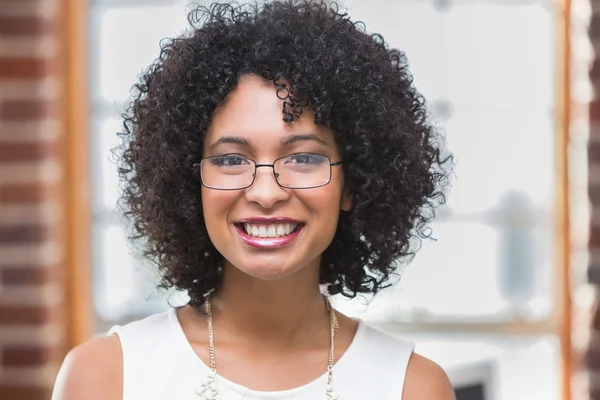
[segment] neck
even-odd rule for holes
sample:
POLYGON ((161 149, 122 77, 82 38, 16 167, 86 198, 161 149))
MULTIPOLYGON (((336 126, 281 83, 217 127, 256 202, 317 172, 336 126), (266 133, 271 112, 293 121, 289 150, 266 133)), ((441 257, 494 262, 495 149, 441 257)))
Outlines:
POLYGON ((225 266, 222 285, 212 298, 212 308, 215 318, 220 324, 227 325, 243 333, 247 336, 282 342, 289 342, 314 331, 328 327, 329 316, 324 299, 319 290, 318 266, 314 267, 306 267, 293 275, 274 281, 267 281, 254 278, 231 266, 225 266))

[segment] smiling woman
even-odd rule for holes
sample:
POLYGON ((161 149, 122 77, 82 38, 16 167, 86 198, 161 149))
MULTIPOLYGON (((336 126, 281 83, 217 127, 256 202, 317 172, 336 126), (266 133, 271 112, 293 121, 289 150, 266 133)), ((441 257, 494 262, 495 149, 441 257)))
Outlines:
POLYGON ((125 121, 119 168, 124 190, 121 205, 134 224, 134 239, 144 239, 145 255, 157 265, 165 288, 173 287, 189 294, 189 304, 111 330, 108 337, 81 345, 69 354, 56 383, 55 399, 260 399, 313 400, 317 398, 333 399, 446 400, 454 397, 445 373, 432 362, 413 353, 414 344, 380 332, 362 321, 348 317, 330 307, 329 296, 339 294, 352 298, 361 293, 376 293, 388 285, 398 266, 411 259, 444 197, 450 160, 434 127, 429 123, 424 100, 414 87, 403 52, 389 48, 380 35, 370 35, 328 1, 288 0, 245 6, 218 4, 190 12, 191 33, 164 43, 159 59, 143 74, 125 121))
MULTIPOLYGON (((347 212, 351 209, 351 195, 345 187, 343 170, 339 168, 332 169, 330 159, 341 159, 332 131, 315 123, 314 112, 308 108, 294 123, 284 121, 281 114, 284 101, 275 96, 275 88, 271 82, 250 75, 241 77, 240 81, 223 106, 216 110, 203 143, 220 143, 215 146, 205 146, 204 157, 221 157, 236 158, 236 164, 242 160, 247 174, 236 175, 239 167, 202 168, 202 181, 207 187, 207 181, 215 182, 217 188, 236 186, 244 191, 201 190, 205 222, 211 242, 224 258, 224 273, 234 267, 244 272, 248 277, 275 280, 291 277, 290 288, 296 287, 302 274, 310 281, 318 280, 322 254, 333 240, 337 226, 340 209, 347 212), (279 220, 294 224, 294 231, 276 238, 278 229, 286 230, 279 220), (224 143, 219 132, 238 132, 237 140, 224 143), (256 235, 244 231, 243 224, 250 224, 256 235), (249 161, 251 157, 257 159, 259 164, 249 161), (316 132, 308 136, 302 132, 316 132), (236 180, 245 175, 244 181, 236 180)), ((226 291, 227 280, 224 276, 222 290, 226 291)))

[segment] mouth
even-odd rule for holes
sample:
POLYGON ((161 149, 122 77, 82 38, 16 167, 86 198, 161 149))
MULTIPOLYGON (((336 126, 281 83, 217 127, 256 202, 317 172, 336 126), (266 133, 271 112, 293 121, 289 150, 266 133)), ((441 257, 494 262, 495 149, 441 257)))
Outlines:
POLYGON ((257 238, 279 238, 288 236, 299 230, 303 224, 297 223, 272 223, 268 224, 258 223, 241 223, 235 225, 239 228, 242 229, 244 233, 250 237, 257 238))
POLYGON ((292 242, 298 235, 305 225, 296 221, 245 221, 234 225, 243 242, 252 247, 266 249, 282 247, 292 242))

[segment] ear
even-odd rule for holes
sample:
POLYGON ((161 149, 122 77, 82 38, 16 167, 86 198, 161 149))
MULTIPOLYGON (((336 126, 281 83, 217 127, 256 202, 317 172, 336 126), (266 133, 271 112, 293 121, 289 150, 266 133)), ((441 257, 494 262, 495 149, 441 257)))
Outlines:
POLYGON ((347 212, 351 210, 352 206, 352 196, 348 187, 349 186, 344 186, 344 187, 340 204, 340 209, 347 212))

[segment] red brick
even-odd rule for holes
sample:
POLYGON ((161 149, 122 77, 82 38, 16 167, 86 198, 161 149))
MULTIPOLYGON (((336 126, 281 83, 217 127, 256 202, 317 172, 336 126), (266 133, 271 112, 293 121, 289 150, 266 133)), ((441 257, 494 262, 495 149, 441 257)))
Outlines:
MULTIPOLYGON (((589 24, 588 31, 590 38, 599 38, 600 36, 600 18, 596 15, 598 14, 593 14, 589 24)), ((590 2, 594 4, 594 1, 590 2)))
POLYGON ((48 226, 40 225, 7 226, 0 225, 0 244, 33 244, 43 242, 52 238, 52 232, 48 226))
POLYGON ((15 143, 8 142, 4 143, 0 146, 0 166, 2 162, 27 161, 36 161, 58 156, 58 143, 39 141, 35 142, 15 143))
POLYGON ((593 62, 589 73, 590 79, 595 80, 596 80, 600 79, 600 60, 596 59, 593 62))
POLYGON ((593 285, 597 285, 600 286, 600 266, 596 265, 588 265, 586 277, 587 278, 587 282, 593 285))
POLYGON ((590 199, 590 201, 594 204, 600 204, 600 186, 591 186, 591 184, 588 188, 588 195, 590 199))
POLYGON ((5 400, 41 400, 50 399, 51 395, 51 388, 47 388, 37 387, 34 385, 26 387, 20 387, 0 386, 0 399, 5 400))
POLYGON ((600 227, 596 226, 592 226, 590 229, 590 233, 589 244, 590 247, 600 247, 600 227))
POLYGON ((20 17, 0 17, 0 35, 37 35, 51 33, 55 29, 55 25, 52 20, 47 19, 34 16, 24 16, 20 17))
POLYGON ((0 185, 0 204, 24 204, 39 203, 51 198, 54 193, 56 193, 57 188, 53 186, 37 184, 31 184, 29 185, 0 185))
POLYGON ((2 352, 2 365, 10 367, 26 367, 43 365, 52 360, 52 350, 45 346, 37 346, 33 344, 29 346, 15 346, 5 347, 2 352))
POLYGON ((0 270, 0 280, 4 286, 15 285, 42 285, 47 283, 56 278, 58 274, 56 269, 38 266, 3 266, 0 270))
POLYGON ((591 142, 588 146, 588 160, 590 164, 594 163, 595 164, 600 164, 600 143, 595 142, 591 142))
POLYGON ((57 321, 58 315, 57 311, 49 308, 20 306, 0 306, 0 325, 44 325, 52 322, 57 321))
POLYGON ((600 121, 600 99, 595 99, 589 103, 589 115, 590 121, 597 121, 595 122, 600 121))
POLYGON ((0 104, 0 119, 7 121, 16 121, 34 119, 41 119, 52 116, 57 116, 57 106, 56 102, 41 100, 27 100, 25 101, 6 101, 0 104))
POLYGON ((38 78, 43 78, 57 72, 56 71, 56 64, 49 62, 48 60, 32 58, 14 58, 6 59, 0 58, 0 79, 13 78, 25 79, 38 78))
POLYGON ((7 5, 10 10, 11 4, 22 4, 29 8, 39 8, 41 4, 45 3, 49 1, 55 1, 53 0, 0 0, 0 4, 7 5))
MULTIPOLYGON (((600 314, 596 309, 595 311, 592 315, 592 319, 591 324, 592 324, 592 328, 597 331, 600 331, 600 314)), ((599 370, 600 368, 600 348, 592 348, 588 350, 590 354, 594 359, 594 361, 597 365, 599 370)))

